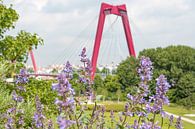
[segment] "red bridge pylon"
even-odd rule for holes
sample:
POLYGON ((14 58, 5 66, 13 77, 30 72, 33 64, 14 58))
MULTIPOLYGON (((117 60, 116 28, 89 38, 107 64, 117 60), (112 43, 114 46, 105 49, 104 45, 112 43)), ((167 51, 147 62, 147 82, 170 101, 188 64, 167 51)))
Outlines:
POLYGON ((95 40, 95 44, 94 45, 92 59, 92 68, 91 79, 94 80, 95 73, 96 71, 97 61, 100 45, 101 42, 103 29, 105 21, 106 15, 114 14, 115 15, 121 16, 124 29, 127 42, 129 53, 129 55, 136 56, 133 43, 133 40, 130 28, 128 17, 127 13, 126 6, 125 4, 116 6, 110 5, 102 2, 99 17, 99 19, 97 29, 95 40))

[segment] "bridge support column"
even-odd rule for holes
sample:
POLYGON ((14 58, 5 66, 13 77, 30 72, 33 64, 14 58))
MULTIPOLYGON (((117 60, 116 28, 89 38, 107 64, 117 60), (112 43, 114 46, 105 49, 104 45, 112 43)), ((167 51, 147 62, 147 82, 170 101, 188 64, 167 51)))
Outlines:
POLYGON ((123 5, 115 6, 104 3, 102 3, 100 11, 98 24, 97 29, 95 40, 93 51, 92 60, 91 58, 92 64, 92 68, 91 79, 94 80, 94 78, 96 70, 98 55, 101 41, 102 37, 103 29, 105 21, 106 14, 107 15, 112 14, 117 15, 122 17, 122 20, 124 29, 127 42, 129 53, 129 55, 136 56, 134 48, 132 34, 131 34, 129 22, 126 7, 126 5, 123 5))

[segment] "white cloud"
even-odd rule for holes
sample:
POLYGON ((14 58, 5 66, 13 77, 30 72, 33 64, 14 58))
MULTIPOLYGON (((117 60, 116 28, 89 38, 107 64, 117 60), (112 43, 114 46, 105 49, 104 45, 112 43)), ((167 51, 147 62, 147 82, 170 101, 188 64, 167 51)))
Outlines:
MULTIPOLYGON (((195 38, 194 38, 193 34, 195 30, 194 26, 195 20, 195 9, 192 7, 195 3, 193 0, 135 0, 137 1, 129 0, 97 0, 99 1, 88 0, 82 1, 84 0, 15 0, 14 6, 18 11, 20 15, 20 19, 17 25, 17 30, 22 29, 32 32, 36 32, 45 39, 45 44, 47 44, 38 51, 39 56, 37 56, 38 61, 43 64, 47 64, 50 62, 49 58, 54 58, 58 56, 63 48, 63 44, 69 43, 73 39, 94 19, 94 17, 98 15, 101 2, 104 1, 113 4, 119 4, 126 3, 131 24, 131 28, 134 35, 135 47, 137 52, 145 48, 152 47, 162 46, 166 46, 172 44, 180 44, 180 43, 194 47, 195 38), (46 54, 49 56, 47 60, 42 60, 46 54), (55 45, 55 49, 53 48, 55 45)), ((84 38, 94 38, 93 36, 96 30, 96 25, 98 19, 86 29, 81 35, 77 42, 84 41, 83 37, 84 38)), ((8 4, 12 0, 8 0, 8 4)), ((64 48, 66 47, 64 44, 64 48)))

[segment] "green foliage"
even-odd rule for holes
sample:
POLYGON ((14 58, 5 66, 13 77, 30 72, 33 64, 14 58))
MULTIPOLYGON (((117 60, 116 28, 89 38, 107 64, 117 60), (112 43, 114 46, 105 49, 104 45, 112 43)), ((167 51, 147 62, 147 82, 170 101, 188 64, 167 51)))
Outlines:
MULTIPOLYGON (((133 57, 128 57, 128 58, 120 63, 117 69, 117 73, 119 81, 120 82, 122 86, 122 90, 125 91, 130 88, 133 89, 137 86, 138 86, 139 78, 137 72, 138 63, 139 63, 137 59, 133 57)), ((131 91, 130 93, 132 93, 131 91)))
MULTIPOLYGON (((5 84, 2 82, 0 82, 0 114, 4 112, 5 112, 5 110, 9 107, 9 103, 11 102, 10 90, 5 87, 1 86, 5 84)), ((8 84, 7 86, 9 86, 8 84)))
POLYGON ((28 52, 34 46, 36 49, 39 44, 42 44, 42 40, 43 41, 37 34, 33 34, 23 31, 22 31, 15 37, 11 36, 7 36, 2 40, 0 42, 0 51, 3 57, 3 59, 10 61, 13 63, 16 62, 25 62, 27 60, 28 52))
POLYGON ((104 67, 101 71, 102 74, 109 75, 110 71, 108 68, 104 67))
POLYGON ((12 74, 11 72, 15 72, 14 73, 18 72, 19 69, 23 67, 23 62, 27 62, 28 52, 33 47, 37 48, 37 47, 40 43, 41 45, 43 41, 37 34, 33 34, 23 31, 21 31, 16 37, 10 36, 5 36, 5 38, 0 41, 0 50, 1 56, 4 61, 6 67, 5 71, 7 75, 12 74))
POLYGON ((98 68, 96 68, 96 73, 101 73, 100 69, 98 68))
MULTIPOLYGON (((0 114, 5 113, 8 109, 12 107, 11 105, 13 104, 12 96, 10 94, 12 89, 14 89, 14 85, 12 84, 7 83, 3 82, 0 82, 0 114)), ((32 124, 32 117, 34 113, 35 109, 34 105, 34 101, 26 100, 26 102, 24 102, 18 105, 17 108, 17 109, 21 109, 23 110, 25 115, 24 120, 26 125, 24 126, 26 127, 32 124)), ((1 123, 4 123, 4 121, 3 117, 0 117, 0 128, 4 128, 4 124, 1 123)), ((33 98, 28 97, 31 99, 33 98)))
MULTIPOLYGON (((139 57, 144 56, 150 57, 150 58, 153 63, 154 68, 153 77, 155 78, 160 75, 158 74, 163 74, 167 76, 169 80, 173 85, 169 93, 169 95, 171 102, 175 102, 179 104, 185 105, 192 106, 192 103, 194 103, 194 99, 195 87, 195 71, 195 49, 187 46, 170 46, 165 48, 150 49, 146 49, 141 52, 140 51, 139 57)), ((151 86, 155 83, 154 80, 150 86, 150 89, 152 89, 152 93, 156 92, 155 91, 154 87, 151 86)))
POLYGON ((93 89, 96 90, 99 88, 103 88, 104 87, 104 83, 102 77, 99 75, 97 73, 94 79, 93 89))
POLYGON ((43 104, 48 106, 46 108, 45 106, 45 111, 46 109, 47 113, 52 112, 55 108, 56 110, 54 103, 55 99, 57 96, 58 95, 54 92, 52 90, 51 86, 54 81, 52 80, 42 80, 30 79, 29 83, 25 86, 26 88, 26 92, 24 93, 23 94, 25 100, 29 100, 29 99, 33 101, 34 101, 36 95, 38 95, 42 103, 43 104))
POLYGON ((12 28, 14 28, 14 23, 18 20, 19 16, 16 11, 11 7, 13 6, 7 7, 4 5, 3 6, 3 1, 0 1, 0 39, 2 38, 4 33, 8 30, 12 28))
POLYGON ((108 91, 109 92, 114 93, 119 89, 121 88, 121 84, 119 83, 118 76, 114 76, 108 75, 105 79, 104 81, 105 87, 108 91))
POLYGON ((5 32, 14 28, 14 24, 18 19, 19 17, 17 13, 12 7, 13 6, 7 7, 5 6, 1 0, 0 2, 0 63, 4 65, 5 66, 2 73, 6 74, 3 76, 11 77, 9 76, 13 77, 14 74, 18 72, 18 70, 25 66, 22 64, 27 61, 28 54, 29 50, 34 49, 32 48, 37 48, 37 46, 43 44, 43 40, 36 34, 32 34, 24 31, 20 31, 16 36, 7 35, 6 37, 5 32))
MULTIPOLYGON (((26 102, 34 102, 36 94, 37 95, 38 95, 42 103, 42 104, 46 105, 45 108, 45 110, 47 113, 48 114, 54 111, 55 111, 56 107, 54 103, 55 99, 57 96, 57 94, 56 93, 52 91, 51 86, 54 81, 55 80, 38 80, 31 78, 28 84, 24 86, 26 90, 26 92, 21 93, 21 94, 26 102)), ((12 91, 16 89, 16 85, 15 84, 11 84, 3 82, 1 82, 0 85, 1 88, 0 89, 6 89, 8 95, 10 95, 12 91)))
POLYGON ((186 106, 191 107, 195 105, 195 76, 191 73, 187 73, 183 75, 180 79, 177 84, 177 88, 176 88, 174 93, 172 95, 174 98, 171 100, 179 104, 182 104, 186 106))

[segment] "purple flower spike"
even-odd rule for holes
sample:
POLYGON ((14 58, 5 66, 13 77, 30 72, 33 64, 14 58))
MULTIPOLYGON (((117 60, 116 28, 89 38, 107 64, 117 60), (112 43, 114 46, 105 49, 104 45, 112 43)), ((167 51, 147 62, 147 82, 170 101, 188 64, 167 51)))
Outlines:
POLYGON ((114 121, 114 113, 112 109, 110 112, 110 115, 111 121, 114 121))
POLYGON ((16 93, 16 91, 13 91, 12 94, 12 99, 17 102, 22 102, 23 101, 23 97, 22 96, 18 96, 16 93))
POLYGON ((63 73, 62 73, 58 76, 58 80, 59 82, 55 84, 52 84, 52 89, 57 91, 59 96, 68 95, 74 95, 75 94, 74 89, 72 89, 71 85, 66 77, 67 76, 63 73))
POLYGON ((35 126, 38 128, 42 128, 43 126, 43 124, 42 119, 46 118, 41 114, 37 113, 35 113, 33 118, 34 120, 35 126))
POLYGON ((48 121, 48 129, 54 129, 52 120, 50 118, 48 121))
POLYGON ((26 90, 23 86, 19 86, 16 88, 20 91, 26 92, 26 90))
POLYGON ((138 127, 139 125, 137 120, 134 120, 134 124, 132 126, 133 129, 138 129, 138 127))
POLYGON ((20 73, 17 77, 16 82, 16 84, 24 84, 28 83, 29 79, 28 78, 26 69, 22 69, 21 68, 20 73))
POLYGON ((86 49, 85 46, 82 50, 81 55, 80 53, 81 58, 80 61, 84 63, 87 62, 87 58, 85 57, 87 57, 86 53, 86 49))
POLYGON ((153 124, 152 122, 148 122, 147 124, 147 122, 143 122, 141 126, 140 125, 140 129, 162 129, 160 128, 162 127, 158 126, 158 122, 157 122, 153 124))
POLYGON ((129 93, 127 94, 127 98, 131 100, 132 102, 134 98, 130 93, 129 93))
POLYGON ((142 56, 144 57, 141 57, 140 64, 140 68, 138 70, 139 76, 140 74, 141 81, 148 81, 152 79, 152 70, 153 68, 152 63, 150 59, 151 58, 146 57, 142 56))
POLYGON ((67 61, 63 70, 63 71, 66 75, 67 78, 72 78, 74 76, 72 74, 73 70, 72 66, 69 61, 67 61))
POLYGON ((174 118, 172 114, 169 118, 169 125, 171 126, 173 123, 174 118))
POLYGON ((5 128, 8 129, 12 129, 13 127, 13 119, 12 118, 8 118, 7 121, 6 125, 5 123, 5 128))
POLYGON ((86 65, 85 70, 88 76, 92 75, 91 74, 91 72, 92 68, 90 59, 87 59, 86 63, 87 67, 86 65))
POLYGON ((175 124, 176 129, 183 129, 181 120, 181 116, 180 115, 177 119, 176 126, 175 124))
POLYGON ((14 112, 16 109, 17 108, 13 107, 9 109, 8 108, 7 113, 11 113, 10 114, 14 112))
POLYGON ((34 118, 33 116, 34 120, 34 123, 37 128, 43 128, 44 124, 43 126, 43 119, 45 119, 45 116, 42 114, 43 106, 40 101, 39 97, 37 95, 35 99, 36 107, 36 112, 34 114, 34 118))
POLYGON ((69 127, 74 124, 76 124, 76 122, 75 121, 63 119, 60 115, 57 120, 57 122, 59 126, 60 129, 65 129, 69 127))
POLYGON ((159 78, 157 78, 156 94, 154 96, 150 97, 150 98, 149 102, 152 102, 153 100, 153 105, 150 103, 147 103, 146 106, 146 110, 149 112, 155 113, 160 111, 161 116, 164 117, 165 115, 164 111, 163 110, 163 105, 168 105, 169 103, 169 101, 166 95, 166 94, 168 91, 168 90, 170 87, 169 82, 168 84, 167 80, 164 75, 160 75, 159 78))
POLYGON ((20 125, 24 125, 24 120, 22 116, 19 118, 18 124, 20 125))

